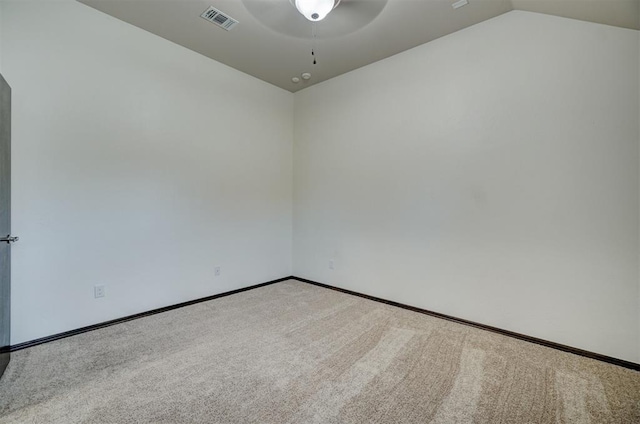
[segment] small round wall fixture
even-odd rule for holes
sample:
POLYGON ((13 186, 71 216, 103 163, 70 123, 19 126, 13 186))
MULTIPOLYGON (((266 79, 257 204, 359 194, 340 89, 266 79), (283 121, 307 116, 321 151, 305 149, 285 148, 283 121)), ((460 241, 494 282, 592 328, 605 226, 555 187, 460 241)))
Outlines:
POLYGON ((271 30, 284 35, 307 39, 315 38, 326 39, 347 35, 363 28, 377 18, 387 5, 388 0, 241 0, 247 11, 260 23, 271 30), (317 25, 317 30, 312 31, 312 23, 317 25))
POLYGON ((298 83, 300 82, 300 78, 298 77, 292 77, 291 81, 294 83, 298 83))
POLYGON ((311 73, 306 72, 301 75, 301 76, 303 80, 309 80, 311 77, 311 73))

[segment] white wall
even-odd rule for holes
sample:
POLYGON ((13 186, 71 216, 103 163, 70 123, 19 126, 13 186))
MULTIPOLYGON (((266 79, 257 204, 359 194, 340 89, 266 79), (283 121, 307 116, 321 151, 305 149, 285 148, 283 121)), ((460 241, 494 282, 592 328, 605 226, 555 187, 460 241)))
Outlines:
POLYGON ((2 21, 3 9, 3 2, 4 1, 0 0, 0 72, 1 74, 3 69, 2 64, 2 57, 3 33, 2 29, 3 27, 2 21))
POLYGON ((7 1, 2 8, 4 75, 13 88, 13 230, 21 239, 13 248, 12 314, 12 344, 143 311, 291 275, 291 226, 293 95, 73 1, 7 1), (93 298, 93 285, 106 284, 106 298, 93 298), (222 275, 214 279, 214 266, 222 266, 222 275))
POLYGON ((638 32, 527 12, 512 12, 302 91, 295 95, 294 198, 294 275, 624 359, 639 362, 638 281, 639 46, 638 32), (327 265, 332 258, 336 262, 333 272, 327 265))
POLYGON ((293 253, 296 275, 629 360, 640 361, 639 209, 638 141, 640 39, 637 32, 524 12, 513 12, 295 94, 294 234, 291 230, 292 95, 73 1, 1 1, 0 26, 2 72, 13 88, 13 229, 21 239, 13 248, 12 344, 91 324, 288 275, 293 253), (107 297, 97 300, 92 297, 94 284, 106 284, 107 297), (213 266, 222 266, 222 277, 213 278, 213 266))

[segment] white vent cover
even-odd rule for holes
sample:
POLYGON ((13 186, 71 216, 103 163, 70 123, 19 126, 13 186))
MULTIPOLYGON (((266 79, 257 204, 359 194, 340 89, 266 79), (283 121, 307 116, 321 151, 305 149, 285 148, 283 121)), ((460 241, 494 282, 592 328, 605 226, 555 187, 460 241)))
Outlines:
POLYGON ((207 10, 203 12, 200 16, 214 24, 215 24, 228 31, 235 27, 239 22, 217 9, 211 6, 207 10))

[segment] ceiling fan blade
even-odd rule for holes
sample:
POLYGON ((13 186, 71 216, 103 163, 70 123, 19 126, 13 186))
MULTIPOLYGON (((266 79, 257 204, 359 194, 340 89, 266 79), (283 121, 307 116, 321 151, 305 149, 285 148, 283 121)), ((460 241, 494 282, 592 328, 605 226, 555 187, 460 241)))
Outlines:
POLYGON ((362 28, 377 18, 377 17, 384 9, 387 4, 387 0, 342 0, 340 3, 322 22, 318 23, 319 33, 321 28, 324 37, 333 37, 347 34, 362 28))
MULTIPOLYGON (((252 16, 262 24, 268 28, 279 33, 300 38, 313 38, 313 23, 304 18, 288 0, 242 0, 243 5, 252 16)), ((347 34, 358 30, 374 20, 386 6, 388 0, 341 0, 340 4, 323 20, 316 23, 318 38, 331 38, 347 34)))
POLYGON ((299 34, 303 37, 305 33, 311 33, 308 28, 309 21, 301 15, 291 3, 287 0, 242 0, 242 2, 249 13, 259 22, 274 31, 288 35, 294 35, 299 34))

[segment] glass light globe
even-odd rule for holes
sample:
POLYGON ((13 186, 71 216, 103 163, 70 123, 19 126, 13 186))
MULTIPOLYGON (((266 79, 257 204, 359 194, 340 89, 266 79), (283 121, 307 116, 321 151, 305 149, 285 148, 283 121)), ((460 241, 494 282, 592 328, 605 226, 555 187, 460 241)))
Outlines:
POLYGON ((319 21, 325 18, 334 7, 336 3, 335 0, 295 0, 295 5, 299 12, 307 19, 314 22, 319 21))

